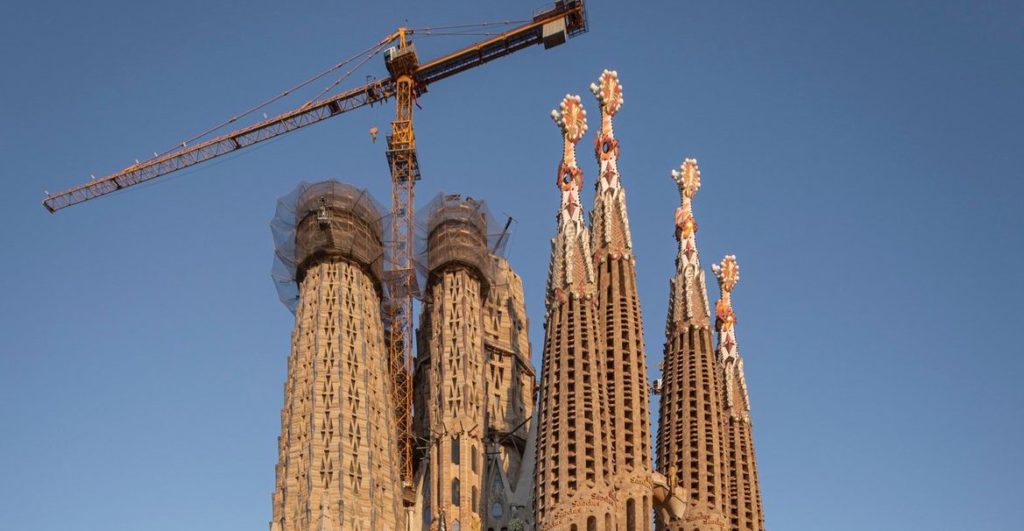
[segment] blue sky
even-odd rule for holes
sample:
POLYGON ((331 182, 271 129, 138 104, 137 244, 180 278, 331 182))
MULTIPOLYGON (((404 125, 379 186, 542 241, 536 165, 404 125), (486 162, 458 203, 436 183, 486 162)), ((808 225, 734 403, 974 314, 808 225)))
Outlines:
MULTIPOLYGON (((668 173, 686 157, 698 157, 705 183, 694 203, 704 264, 735 252, 743 273, 733 297, 751 394, 767 526, 774 530, 1001 530, 1017 528, 1024 517, 1022 440, 1022 280, 1021 153, 1024 146, 1024 6, 1018 2, 616 2, 589 1, 590 32, 555 50, 531 49, 437 84, 421 99, 415 120, 424 177, 417 191, 424 200, 442 190, 487 199, 494 213, 518 219, 509 258, 525 279, 535 358, 539 358, 544 283, 558 197, 554 182, 561 140, 548 114, 566 92, 580 93, 594 120, 598 107, 586 88, 605 67, 619 71, 626 102, 615 122, 638 262, 651 376, 661 356, 668 281, 673 269, 672 213, 679 200, 668 173)), ((0 4, 0 116, 0 160, 3 264, 0 268, 0 528, 24 530, 244 530, 265 528, 269 515, 291 315, 278 301, 270 277, 272 243, 268 226, 277 199, 300 181, 334 177, 365 186, 386 203, 389 185, 382 143, 370 144, 367 130, 389 125, 392 106, 360 110, 229 158, 54 215, 41 209, 43 190, 56 191, 164 149, 378 41, 397 25, 424 26, 524 18, 546 2, 419 1, 371 2, 43 2, 0 4)), ((438 37, 416 41, 422 58, 437 56, 468 41, 438 37)), ((588 147, 580 150, 589 205, 596 165, 588 147)))

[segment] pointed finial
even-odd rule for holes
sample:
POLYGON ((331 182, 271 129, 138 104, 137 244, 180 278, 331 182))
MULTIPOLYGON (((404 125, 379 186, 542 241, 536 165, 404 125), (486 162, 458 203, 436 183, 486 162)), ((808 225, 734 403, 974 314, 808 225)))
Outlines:
MULTIPOLYGON (((712 270, 718 281, 722 296, 716 304, 716 325, 720 331, 729 331, 735 326, 736 316, 731 303, 731 293, 739 279, 739 268, 735 255, 726 255, 720 263, 712 265, 712 270)), ((732 344, 727 346, 731 348, 732 344)))
POLYGON ((551 114, 553 119, 560 128, 563 134, 565 140, 573 144, 578 143, 585 133, 587 129, 586 112, 582 105, 581 100, 579 95, 567 95, 561 101, 560 107, 561 113, 557 110, 553 110, 551 114))
POLYGON ((692 199, 701 186, 700 171, 696 159, 688 158, 683 163, 679 169, 671 172, 673 178, 676 182, 682 196, 686 199, 692 199))
POLYGON ((598 83, 591 83, 590 88, 591 92, 596 96, 600 104, 603 113, 610 116, 614 116, 618 111, 623 103, 622 88, 616 71, 604 70, 599 78, 598 83))
POLYGON ((739 268, 735 255, 726 255, 720 263, 712 265, 712 270, 718 280, 721 290, 725 293, 729 293, 733 290, 739 279, 739 268))
POLYGON ((670 172, 679 189, 681 196, 681 206, 676 209, 675 216, 676 233, 680 241, 689 239, 697 231, 698 227, 693 215, 691 201, 693 197, 699 189, 701 184, 699 168, 695 159, 689 158, 685 160, 679 169, 670 172))
POLYGON ((561 100, 560 107, 561 111, 553 110, 551 116, 562 132, 564 148, 562 163, 559 168, 557 186, 564 192, 574 191, 579 192, 582 188, 583 182, 582 171, 577 167, 575 157, 575 145, 580 140, 587 129, 586 112, 582 105, 578 95, 567 95, 561 100))

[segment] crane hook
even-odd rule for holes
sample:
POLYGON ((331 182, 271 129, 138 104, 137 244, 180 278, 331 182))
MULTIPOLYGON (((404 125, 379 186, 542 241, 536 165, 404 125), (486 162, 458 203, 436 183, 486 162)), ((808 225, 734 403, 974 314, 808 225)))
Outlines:
POLYGON ((378 133, 378 128, 376 127, 371 127, 369 131, 371 138, 371 142, 375 143, 378 133))

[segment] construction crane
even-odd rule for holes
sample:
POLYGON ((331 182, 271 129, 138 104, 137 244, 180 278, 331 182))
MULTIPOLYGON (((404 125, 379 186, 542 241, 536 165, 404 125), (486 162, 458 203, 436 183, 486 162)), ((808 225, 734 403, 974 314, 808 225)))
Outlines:
POLYGON ((426 34, 430 31, 400 28, 372 47, 373 55, 386 48, 385 63, 390 76, 331 96, 313 100, 293 110, 190 146, 188 141, 173 149, 109 175, 91 180, 61 192, 47 195, 42 204, 51 213, 93 199, 113 193, 242 149, 361 107, 394 99, 397 109, 387 140, 387 157, 392 185, 391 212, 393 221, 386 254, 385 295, 382 309, 386 323, 386 341, 393 383, 395 411, 401 445, 401 471, 407 494, 412 493, 412 401, 411 376, 413 325, 413 300, 419 295, 414 265, 414 183, 421 178, 413 126, 413 109, 416 101, 433 83, 537 44, 550 48, 588 30, 584 0, 557 0, 554 5, 535 14, 532 19, 514 28, 421 65, 411 38, 416 33, 426 34))

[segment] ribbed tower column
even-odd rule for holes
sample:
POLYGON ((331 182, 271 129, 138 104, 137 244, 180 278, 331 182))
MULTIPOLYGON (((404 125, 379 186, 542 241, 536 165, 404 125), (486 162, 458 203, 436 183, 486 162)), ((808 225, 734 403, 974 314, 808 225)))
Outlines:
POLYGON ((426 523, 433 529, 480 529, 483 519, 483 478, 485 474, 484 437, 486 432, 485 401, 485 363, 483 310, 489 286, 491 260, 487 245, 487 228, 481 202, 452 195, 441 197, 427 209, 428 220, 427 263, 429 272, 427 296, 420 325, 419 370, 427 373, 416 378, 418 386, 423 386, 425 409, 416 413, 427 416, 423 421, 428 432, 428 449, 426 497, 429 501, 430 515, 426 523))
POLYGON ((403 527, 395 425, 380 313, 381 214, 362 192, 340 183, 328 182, 301 189, 293 207, 295 214, 289 233, 295 236, 279 241, 278 256, 292 265, 299 292, 286 382, 273 509, 272 531, 376 530, 403 527))
POLYGON ((611 419, 611 446, 615 471, 612 481, 617 491, 618 503, 615 513, 619 529, 627 531, 650 531, 652 514, 651 489, 650 412, 642 315, 636 286, 636 266, 626 205, 626 196, 617 166, 619 144, 614 135, 611 121, 623 103, 622 89, 616 72, 605 70, 597 83, 590 86, 601 108, 601 128, 595 142, 595 152, 600 168, 592 214, 592 240, 596 272, 600 330, 604 338, 602 345, 607 397, 611 419))
POLYGON ((538 530, 614 530, 615 494, 609 481, 612 465, 609 445, 610 433, 605 406, 603 352, 598 342, 600 338, 595 280, 588 234, 584 224, 579 198, 583 175, 575 161, 575 145, 586 131, 586 117, 578 96, 566 96, 561 102, 561 113, 553 110, 552 115, 563 134, 563 156, 558 175, 561 202, 557 218, 557 232, 552 241, 552 254, 548 279, 535 472, 535 520, 538 530))
POLYGON ((764 531, 764 519, 754 447, 750 411, 750 402, 741 358, 735 336, 736 316, 732 306, 731 293, 739 279, 739 269, 735 256, 730 255, 712 267, 721 291, 721 298, 716 304, 716 328, 718 332, 718 357, 723 376, 724 388, 722 407, 724 416, 727 481, 727 515, 730 521, 730 529, 734 531, 764 531))
POLYGON ((679 245, 676 261, 676 273, 669 284, 671 293, 666 328, 659 430, 657 439, 658 471, 690 491, 691 503, 682 519, 658 522, 659 529, 686 531, 725 531, 728 527, 724 515, 725 497, 722 424, 720 418, 721 393, 719 372, 713 349, 705 276, 701 267, 695 239, 697 225, 692 212, 692 199, 700 186, 700 173, 695 159, 687 159, 679 170, 673 171, 672 175, 679 188, 682 203, 675 213, 676 235, 679 245))

